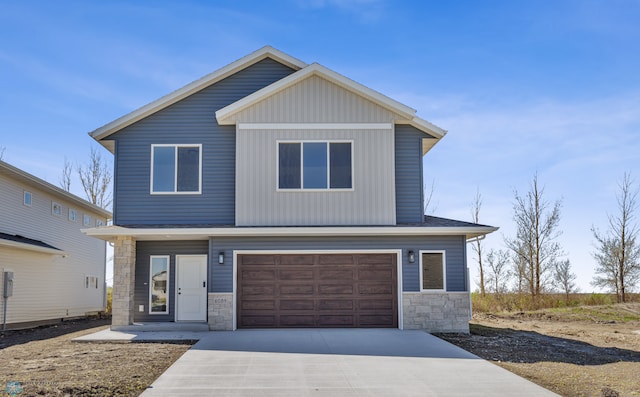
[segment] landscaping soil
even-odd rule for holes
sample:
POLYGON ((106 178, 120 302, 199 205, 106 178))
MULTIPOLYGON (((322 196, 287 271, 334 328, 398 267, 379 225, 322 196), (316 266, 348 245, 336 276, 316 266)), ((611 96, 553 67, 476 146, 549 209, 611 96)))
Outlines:
POLYGON ((564 311, 544 310, 529 313, 475 314, 471 324, 471 334, 439 334, 438 336, 475 354, 563 396, 640 396, 640 314, 640 303, 564 311))
POLYGON ((110 320, 86 320, 66 321, 54 325, 25 330, 0 332, 0 395, 14 395, 19 397, 34 396, 138 396, 161 374, 191 346, 184 344, 152 343, 83 343, 71 342, 74 338, 105 329, 110 320))

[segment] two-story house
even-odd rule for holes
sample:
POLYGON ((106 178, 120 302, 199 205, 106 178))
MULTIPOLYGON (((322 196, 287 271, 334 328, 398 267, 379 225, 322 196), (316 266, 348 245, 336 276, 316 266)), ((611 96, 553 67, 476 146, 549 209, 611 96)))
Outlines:
POLYGON ((105 307, 105 281, 106 247, 104 242, 87 236, 80 229, 106 226, 111 213, 5 162, 0 161, 0 294, 0 328, 19 328, 59 321, 63 319, 83 316, 88 313, 103 311, 105 307))
POLYGON ((270 47, 265 47, 92 132, 91 136, 115 155, 114 226, 86 231, 89 235, 115 242, 113 328, 137 322, 207 321, 210 329, 306 327, 387 327, 441 331, 468 331, 470 304, 465 242, 494 231, 492 227, 423 215, 423 157, 445 134, 444 130, 416 116, 416 111, 316 63, 310 65, 270 47))

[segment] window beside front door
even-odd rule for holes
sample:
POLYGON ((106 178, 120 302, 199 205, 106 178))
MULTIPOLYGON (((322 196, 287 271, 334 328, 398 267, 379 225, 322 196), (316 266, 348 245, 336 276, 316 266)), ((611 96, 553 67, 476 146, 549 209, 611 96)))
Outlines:
POLYGON ((170 263, 169 256, 150 256, 150 270, 149 293, 149 314, 168 314, 169 312, 168 298, 169 276, 169 265, 170 263))
POLYGON ((446 278, 445 255, 445 251, 420 251, 420 269, 421 291, 446 291, 446 278))
POLYGON ((152 145, 151 162, 151 194, 201 194, 202 154, 201 156, 202 145, 188 144, 190 145, 152 145))
POLYGON ((352 189, 353 185, 352 148, 352 142, 304 141, 297 142, 278 142, 278 189, 285 190, 339 190, 352 189))

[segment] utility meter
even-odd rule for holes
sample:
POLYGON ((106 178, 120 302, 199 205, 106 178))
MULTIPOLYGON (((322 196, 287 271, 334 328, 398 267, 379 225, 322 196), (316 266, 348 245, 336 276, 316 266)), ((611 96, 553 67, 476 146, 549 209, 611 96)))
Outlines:
POLYGON ((13 295, 13 291, 14 273, 10 271, 5 271, 3 275, 4 284, 3 287, 3 296, 5 299, 10 297, 13 295))

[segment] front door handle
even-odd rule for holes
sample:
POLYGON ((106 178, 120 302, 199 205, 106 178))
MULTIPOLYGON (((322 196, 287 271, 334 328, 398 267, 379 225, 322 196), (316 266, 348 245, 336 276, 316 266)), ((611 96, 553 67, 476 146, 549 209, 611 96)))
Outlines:
POLYGON ((206 288, 206 281, 203 281, 203 288, 206 288))

